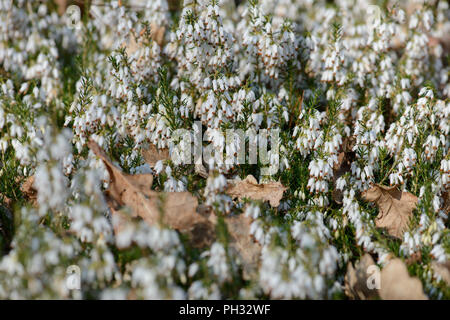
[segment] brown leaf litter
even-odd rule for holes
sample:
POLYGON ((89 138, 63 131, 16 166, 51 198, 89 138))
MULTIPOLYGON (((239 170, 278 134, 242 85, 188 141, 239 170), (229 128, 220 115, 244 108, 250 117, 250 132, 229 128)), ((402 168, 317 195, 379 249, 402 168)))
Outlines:
POLYGON ((385 300, 428 300, 427 296, 423 292, 422 282, 416 277, 411 277, 405 264, 401 260, 396 258, 390 261, 382 271, 381 274, 381 280, 380 297, 385 300))
POLYGON ((229 181, 231 185, 225 192, 234 198, 242 199, 243 198, 249 198, 255 200, 269 201, 270 205, 273 207, 278 207, 283 196, 284 191, 288 189, 279 182, 273 182, 258 184, 257 180, 252 175, 248 175, 244 180, 240 181, 229 181))
POLYGON ((376 299, 378 296, 378 289, 369 289, 367 285, 368 275, 367 270, 370 266, 375 264, 372 258, 369 254, 365 254, 361 259, 361 260, 356 263, 355 267, 350 263, 348 263, 347 270, 345 277, 345 287, 344 291, 348 297, 352 299, 363 300, 367 300, 376 299))
MULTIPOLYGON (((160 223, 188 235, 192 245, 196 247, 204 247, 210 245, 215 239, 215 227, 217 218, 209 207, 198 205, 197 198, 187 192, 159 192, 151 190, 153 179, 152 175, 148 174, 131 175, 122 172, 122 170, 115 166, 96 142, 90 139, 88 146, 103 162, 109 174, 109 186, 105 193, 106 198, 115 222, 114 227, 116 234, 121 231, 124 225, 131 219, 141 217, 150 225, 160 223), (127 212, 126 208, 132 212, 127 212)), ((242 214, 234 216, 224 217, 230 237, 230 248, 240 257, 245 275, 249 276, 258 264, 261 247, 250 237, 250 229, 251 219, 242 214)))
POLYGON ((250 234, 250 226, 253 220, 243 214, 237 216, 227 217, 225 220, 230 237, 229 248, 235 252, 240 257, 243 268, 243 275, 244 279, 250 279, 256 272, 258 267, 261 250, 262 249, 260 244, 254 241, 250 234))
POLYGON ((375 288, 369 289, 368 283, 369 277, 376 277, 375 268, 369 272, 369 266, 376 266, 370 255, 366 253, 356 265, 354 269, 351 263, 348 264, 347 273, 345 277, 345 293, 352 299, 363 299, 363 300, 380 298, 384 300, 424 300, 428 299, 424 293, 421 281, 416 277, 411 277, 406 266, 403 261, 397 258, 391 259, 379 274, 379 289, 375 288))
POLYGON ((418 198, 409 192, 402 192, 395 186, 389 187, 376 184, 372 188, 362 193, 362 198, 367 201, 375 203, 379 209, 379 213, 375 221, 377 227, 386 228, 389 234, 400 239, 407 228, 413 211, 416 207, 418 198))
POLYGON ((197 199, 188 192, 158 192, 151 190, 153 179, 152 174, 142 174, 132 175, 124 173, 112 163, 101 148, 91 139, 88 144, 89 148, 102 160, 108 171, 110 178, 109 186, 106 192, 110 204, 116 204, 113 211, 117 211, 117 207, 126 206, 131 208, 134 216, 138 216, 145 220, 149 225, 160 223, 167 225, 182 232, 188 232, 194 229, 198 228, 197 224, 209 224, 208 219, 196 212, 198 205, 197 199))

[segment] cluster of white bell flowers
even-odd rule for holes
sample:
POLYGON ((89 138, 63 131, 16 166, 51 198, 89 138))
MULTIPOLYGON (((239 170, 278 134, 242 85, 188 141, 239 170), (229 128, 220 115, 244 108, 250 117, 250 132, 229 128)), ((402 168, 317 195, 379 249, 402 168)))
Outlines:
MULTIPOLYGON (((450 180, 450 105, 449 58, 450 7, 446 1, 296 0, 259 0, 237 1, 213 0, 111 0, 93 1, 82 13, 75 26, 67 14, 61 14, 53 1, 0 0, 0 298, 207 299, 244 298, 305 299, 346 298, 343 288, 347 264, 356 262, 368 252, 382 268, 393 256, 410 261, 429 298, 449 298, 447 285, 431 266, 450 262, 449 208, 450 180), (111 178, 104 164, 86 145, 92 138, 123 171, 130 174, 153 174, 153 189, 158 192, 191 192, 202 206, 211 208, 217 220, 215 241, 203 248, 194 248, 185 235, 164 225, 149 225, 144 221, 132 221, 116 229, 122 222, 113 212, 105 192, 111 178), (268 141, 268 163, 279 169, 266 176, 266 163, 259 156, 253 163, 246 154, 244 163, 216 162, 214 157, 194 163, 179 163, 173 157, 148 164, 144 154, 150 147, 168 151, 171 156, 181 152, 174 144, 174 135, 179 128, 188 131, 190 139, 200 132, 202 143, 233 157, 255 142, 249 135, 228 145, 225 130, 280 132, 277 141, 268 141), (362 193, 376 185, 395 186, 418 197, 418 201, 407 229, 400 238, 389 237, 375 225, 378 209, 362 199, 362 193), (251 174, 261 183, 280 182, 286 189, 278 207, 250 197, 231 197, 226 190, 251 174), (260 249, 255 266, 249 274, 241 253, 231 248, 225 219, 242 215, 248 220, 248 240, 260 249), (67 284, 67 266, 79 267, 81 288, 73 291, 67 284), (22 188, 32 176, 34 199, 22 188)), ((186 140, 181 143, 181 151, 193 147, 186 140)), ((131 214, 126 206, 119 214, 131 214)))

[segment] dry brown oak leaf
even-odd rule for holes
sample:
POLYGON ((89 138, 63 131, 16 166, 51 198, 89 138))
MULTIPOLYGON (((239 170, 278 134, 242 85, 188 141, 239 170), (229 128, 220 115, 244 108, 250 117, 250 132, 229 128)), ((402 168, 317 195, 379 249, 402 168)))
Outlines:
POLYGON ((388 300, 427 300, 428 298, 424 293, 422 283, 417 277, 410 277, 407 267, 400 259, 396 258, 389 261, 387 265, 383 269, 381 273, 381 286, 379 291, 381 299, 388 300))
POLYGON ((362 193, 362 198, 367 201, 375 203, 379 209, 379 213, 375 221, 378 228, 386 228, 389 234, 397 238, 401 238, 409 223, 413 211, 416 207, 418 198, 409 192, 402 192, 395 186, 389 187, 375 184, 372 188, 362 193))
POLYGON ((108 171, 110 180, 109 186, 106 193, 110 207, 112 206, 112 214, 117 213, 121 206, 126 206, 132 209, 132 216, 138 216, 143 219, 150 225, 161 223, 179 231, 187 233, 196 232, 195 230, 204 230, 214 229, 210 226, 211 222, 207 218, 197 212, 198 203, 197 199, 188 192, 157 192, 150 189, 154 178, 151 174, 142 174, 132 175, 124 173, 117 167, 113 164, 96 142, 90 140, 88 144, 89 148, 102 160, 108 171))
MULTIPOLYGON (((198 206, 197 199, 188 192, 177 192, 161 193, 150 190, 153 178, 150 174, 133 175, 125 174, 110 161, 104 151, 91 139, 88 144, 90 148, 104 163, 109 173, 110 179, 109 187, 106 191, 108 204, 118 223, 114 227, 118 233, 131 217, 120 206, 130 207, 134 216, 141 216, 150 226, 161 221, 166 225, 189 235, 192 245, 196 247, 203 247, 211 244, 215 237, 215 226, 217 219, 210 209, 204 206, 198 206)), ((251 238, 250 229, 251 219, 242 214, 236 216, 224 217, 230 237, 230 248, 236 252, 240 258, 244 271, 244 276, 249 278, 258 265, 261 250, 261 246, 251 238)))
POLYGON ((270 205, 273 207, 278 207, 284 191, 288 189, 279 182, 273 182, 258 184, 257 180, 251 175, 248 175, 244 180, 240 181, 229 181, 230 187, 225 192, 234 198, 249 198, 255 200, 269 201, 270 205))
POLYGON ((227 226, 227 229, 230 235, 229 244, 229 248, 233 251, 240 257, 243 270, 243 279, 249 280, 257 274, 256 272, 258 268, 260 258, 261 250, 262 249, 260 244, 254 241, 250 234, 250 226, 253 220, 243 214, 239 214, 241 215, 226 217, 225 222, 227 226))
POLYGON ((370 254, 366 253, 354 267, 351 263, 348 263, 347 270, 345 277, 345 286, 344 290, 346 295, 351 299, 368 300, 375 299, 379 297, 378 289, 374 288, 373 289, 369 289, 367 282, 369 274, 368 273, 368 268, 375 264, 370 254))
POLYGON ((352 299, 375 299, 380 298, 386 300, 424 300, 428 299, 424 293, 421 281, 415 277, 411 277, 404 262, 397 258, 391 259, 383 269, 380 274, 380 285, 379 289, 369 289, 368 284, 368 280, 370 276, 376 276, 376 274, 368 268, 375 264, 372 258, 369 254, 365 254, 357 264, 355 268, 349 263, 345 278, 345 293, 352 299))

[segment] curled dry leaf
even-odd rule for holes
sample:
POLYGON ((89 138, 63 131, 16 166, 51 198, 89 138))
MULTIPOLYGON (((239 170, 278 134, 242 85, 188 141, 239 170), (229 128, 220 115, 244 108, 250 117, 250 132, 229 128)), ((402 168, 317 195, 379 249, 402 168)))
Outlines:
MULTIPOLYGON (((132 175, 124 173, 111 162, 105 153, 96 142, 91 139, 88 143, 89 148, 102 160, 109 174, 110 182, 107 191, 107 195, 116 203, 121 206, 132 203, 135 208, 132 209, 138 209, 139 205, 145 206, 145 196, 151 196, 152 192, 150 188, 153 182, 153 176, 150 174, 144 174, 132 175)), ((142 216, 139 212, 139 210, 135 210, 137 215, 142 216)))
POLYGON ((244 180, 236 182, 234 181, 229 181, 231 185, 227 189, 226 193, 235 198, 241 199, 246 197, 255 200, 269 201, 270 205, 273 207, 278 207, 284 192, 287 188, 279 182, 271 182, 262 184, 258 184, 257 180, 251 175, 249 175, 244 180))
MULTIPOLYGON (((114 232, 120 232, 126 225, 127 221, 137 216, 141 217, 150 225, 161 222, 170 227, 188 235, 193 247, 202 247, 210 245, 215 240, 215 227, 217 219, 210 207, 203 205, 198 205, 197 199, 188 192, 158 192, 150 190, 153 178, 150 174, 131 175, 124 173, 111 162, 101 148, 91 139, 87 145, 104 163, 109 173, 110 181, 106 196, 113 218, 114 232), (129 213, 124 207, 132 210, 129 213)), ((244 276, 249 277, 256 269, 259 261, 261 246, 253 240, 250 234, 251 219, 242 214, 224 218, 230 235, 230 248, 240 257, 244 271, 244 276)))
POLYGON ((410 277, 406 265, 399 258, 392 258, 379 274, 379 289, 369 289, 368 283, 369 277, 377 277, 376 269, 370 270, 369 266, 376 266, 370 254, 365 254, 357 264, 355 269, 349 262, 345 279, 345 293, 352 299, 375 299, 380 298, 386 300, 424 300, 428 299, 424 293, 421 281, 415 277, 410 277))
POLYGON ((450 285, 450 261, 448 261, 445 263, 440 263, 436 261, 431 262, 431 266, 434 272, 439 278, 439 279, 444 281, 449 287, 450 285))
POLYGON ((158 161, 162 160, 166 160, 170 158, 169 151, 167 148, 163 149, 158 149, 155 145, 151 144, 150 144, 149 148, 143 150, 143 156, 146 162, 153 168, 158 161))
POLYGON ((163 46, 165 30, 165 27, 163 26, 157 26, 156 24, 152 23, 150 27, 151 29, 151 36, 154 41, 161 47, 163 46))
MULTIPOLYGON (((244 279, 248 280, 256 274, 260 260, 261 251, 262 247, 259 243, 255 241, 250 232, 250 227, 253 220, 243 214, 224 217, 224 221, 227 227, 229 238, 228 247, 235 256, 237 256, 243 269, 243 275, 244 279)), ((215 214, 211 214, 212 210, 210 206, 200 205, 197 210, 197 211, 203 215, 209 215, 208 220, 212 222, 215 226, 217 223, 217 218, 215 214)), ((197 235, 197 239, 204 237, 203 233, 197 235)))
MULTIPOLYGON (((88 144, 89 148, 103 161, 108 171, 110 179, 109 187, 106 191, 107 202, 111 209, 112 214, 120 215, 116 220, 115 230, 120 232, 120 226, 127 218, 125 213, 120 208, 124 206, 131 208, 131 217, 135 217, 139 216, 151 225, 161 223, 185 233, 196 235, 201 234, 201 243, 210 242, 211 239, 205 239, 213 234, 207 230, 212 230, 211 222, 203 215, 197 213, 198 204, 197 199, 188 192, 171 192, 167 193, 152 191, 151 187, 153 180, 153 176, 149 174, 132 175, 124 173, 112 163, 102 149, 91 139, 88 144)), ((193 241, 195 246, 199 241, 197 236, 193 241)))
POLYGON ((106 201, 108 206, 110 210, 112 219, 111 220, 115 235, 117 235, 128 228, 128 226, 132 219, 134 215, 134 213, 126 207, 122 207, 118 206, 116 202, 110 197, 106 196, 106 201))
POLYGON ((368 272, 369 266, 376 266, 370 254, 366 253, 354 267, 351 263, 348 263, 347 270, 345 277, 345 287, 344 289, 345 293, 349 298, 354 299, 363 300, 376 299, 379 294, 377 288, 369 289, 367 282, 370 275, 368 272))
POLYGON ((244 279, 249 280, 255 273, 258 267, 261 251, 261 245, 252 238, 250 234, 250 226, 253 220, 243 214, 239 215, 225 218, 225 220, 230 237, 229 248, 235 252, 240 258, 243 269, 243 275, 244 279))
POLYGON ((427 296, 423 293, 423 287, 421 281, 415 277, 410 277, 406 266, 400 259, 396 258, 389 261, 381 273, 381 278, 380 297, 385 300, 428 300, 427 296))
POLYGON ((415 209, 418 200, 416 196, 408 192, 402 192, 395 186, 389 187, 380 185, 376 185, 363 193, 362 196, 364 200, 375 203, 379 209, 379 213, 376 219, 376 226, 382 228, 386 228, 389 234, 395 237, 401 238, 409 223, 410 218, 414 209, 415 209))

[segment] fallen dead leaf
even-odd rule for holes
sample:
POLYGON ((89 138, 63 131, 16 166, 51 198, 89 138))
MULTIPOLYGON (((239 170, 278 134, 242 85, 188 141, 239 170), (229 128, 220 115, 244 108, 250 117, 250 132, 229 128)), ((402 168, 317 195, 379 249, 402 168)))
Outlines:
POLYGON ((428 300, 427 296, 423 293, 423 287, 421 281, 415 277, 410 277, 406 266, 400 259, 396 258, 389 261, 388 263, 381 272, 381 280, 380 297, 385 300, 428 300))
POLYGON ((347 270, 345 277, 345 288, 344 290, 347 296, 352 299, 363 300, 368 300, 377 298, 379 294, 377 288, 369 289, 367 285, 367 281, 370 275, 368 272, 368 268, 373 265, 375 267, 375 263, 372 258, 371 255, 366 253, 354 267, 351 263, 348 263, 347 270))
POLYGON ((368 268, 376 265, 369 254, 365 254, 354 268, 349 262, 345 279, 345 294, 352 299, 363 299, 363 300, 380 298, 386 300, 424 300, 428 299, 424 293, 421 281, 415 277, 411 277, 404 262, 397 258, 390 259, 387 264, 380 272, 380 285, 379 289, 368 289, 368 281, 369 277, 377 275, 368 268))
POLYGON ((165 28, 164 26, 157 26, 156 24, 152 23, 150 26, 151 32, 151 36, 154 41, 161 47, 162 47, 164 42, 165 28))
POLYGON ((418 200, 416 196, 408 192, 402 192, 395 186, 389 187, 380 185, 376 185, 371 188, 362 194, 362 198, 367 201, 376 203, 376 204, 379 209, 379 213, 375 221, 377 227, 386 228, 389 234, 395 237, 401 238, 407 227, 418 200))
POLYGON ((170 158, 169 152, 168 148, 159 150, 155 145, 151 144, 150 144, 149 148, 143 150, 143 156, 146 162, 153 168, 158 161, 162 160, 166 160, 170 158))
POLYGON ((448 261, 445 263, 440 263, 436 261, 431 262, 431 266, 435 274, 437 274, 443 281, 447 283, 448 286, 450 286, 450 261, 448 261))
MULTIPOLYGON (((157 192, 151 190, 152 178, 149 174, 133 175, 125 174, 110 161, 102 149, 91 139, 87 145, 104 163, 109 173, 110 179, 109 187, 106 191, 106 198, 112 214, 115 215, 114 222, 114 232, 119 232, 125 227, 128 220, 138 216, 142 218, 151 225, 161 222, 170 227, 188 235, 192 245, 196 247, 204 247, 210 245, 215 240, 215 226, 218 219, 209 206, 199 205, 196 197, 187 192, 157 192), (126 211, 124 207, 131 209, 131 214, 126 211)), ((256 269, 259 262, 261 247, 250 235, 250 229, 251 219, 242 214, 241 215, 225 217, 225 223, 229 232, 231 250, 240 257, 245 277, 250 278, 256 269)))
MULTIPOLYGON (((212 234, 207 232, 208 228, 212 230, 211 223, 208 218, 198 213, 197 214, 198 200, 188 192, 157 192, 150 189, 154 178, 151 174, 144 174, 132 175, 124 173, 112 163, 101 148, 91 139, 88 144, 89 148, 102 160, 108 171, 110 179, 109 187, 106 191, 107 200, 113 214, 117 214, 122 206, 129 207, 132 211, 131 217, 139 216, 151 225, 159 223, 162 223, 181 232, 195 235, 202 234, 202 243, 204 243, 205 237, 212 234)), ((127 218, 122 213, 118 220, 122 221, 127 218)), ((120 225, 114 228, 120 232, 120 225)), ((197 237, 194 244, 198 241, 197 237)))
POLYGON ((240 258, 243 269, 243 277, 247 280, 251 279, 256 273, 258 267, 261 251, 261 245, 255 241, 250 235, 250 226, 253 220, 243 214, 239 214, 241 215, 224 218, 226 223, 228 231, 231 237, 229 244, 229 248, 235 252, 240 258))
POLYGON ((115 200, 107 195, 105 195, 106 202, 111 213, 111 220, 115 235, 117 235, 128 228, 128 224, 137 216, 129 208, 120 206, 115 200))
POLYGON ((288 189, 279 182, 271 182, 262 184, 258 184, 257 180, 251 175, 248 175, 244 180, 236 182, 234 181, 229 181, 230 185, 226 191, 226 193, 235 198, 241 199, 246 197, 255 200, 269 201, 270 205, 273 207, 278 207, 284 191, 288 189))

